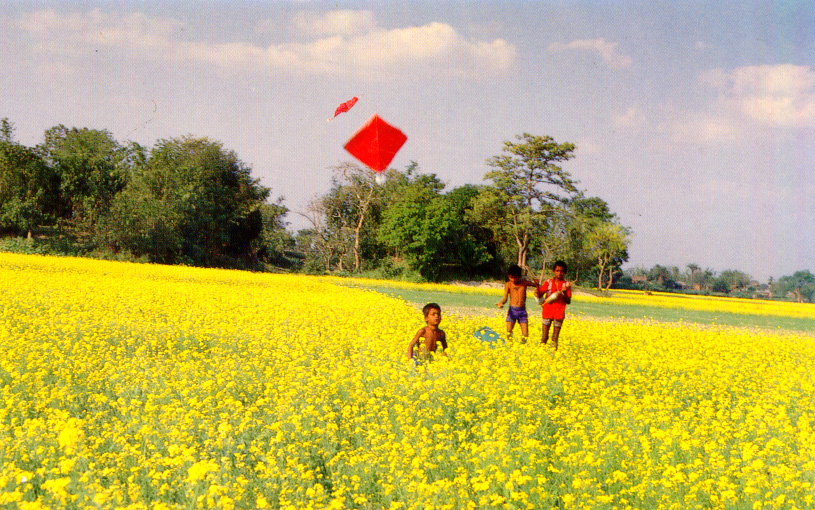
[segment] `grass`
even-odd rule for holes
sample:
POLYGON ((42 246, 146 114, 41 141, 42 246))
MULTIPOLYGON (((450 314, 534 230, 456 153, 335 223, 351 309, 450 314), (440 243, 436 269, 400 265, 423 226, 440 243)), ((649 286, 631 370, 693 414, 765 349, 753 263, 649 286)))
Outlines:
MULTIPOLYGON (((718 311, 714 312, 613 303, 601 303, 581 301, 579 296, 575 296, 567 311, 568 314, 579 315, 597 318, 606 318, 638 320, 650 320, 668 323, 684 323, 755 328, 773 330, 782 330, 815 333, 815 315, 812 319, 806 318, 767 316, 722 312, 718 311)), ((465 309, 472 314, 478 314, 480 309, 486 314, 495 310, 495 303, 500 300, 501 291, 497 288, 494 295, 485 295, 467 294, 453 291, 396 289, 391 287, 371 285, 365 285, 366 288, 394 297, 398 297, 415 306, 421 307, 428 302, 437 302, 445 309, 465 309)), ((530 295, 527 304, 527 309, 538 311, 538 306, 530 295)))

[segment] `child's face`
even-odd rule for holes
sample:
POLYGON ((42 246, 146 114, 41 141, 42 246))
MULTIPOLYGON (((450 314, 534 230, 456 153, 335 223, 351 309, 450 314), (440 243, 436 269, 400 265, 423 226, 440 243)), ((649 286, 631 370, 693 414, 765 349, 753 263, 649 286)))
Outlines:
POLYGON ((513 283, 517 283, 521 278, 520 276, 508 275, 509 280, 513 282, 513 283))
POLYGON ((428 325, 436 326, 440 323, 442 318, 440 310, 434 309, 436 308, 431 308, 425 317, 425 319, 428 325))
POLYGON ((564 268, 561 266, 556 266, 553 270, 554 277, 559 280, 564 278, 565 272, 564 268))

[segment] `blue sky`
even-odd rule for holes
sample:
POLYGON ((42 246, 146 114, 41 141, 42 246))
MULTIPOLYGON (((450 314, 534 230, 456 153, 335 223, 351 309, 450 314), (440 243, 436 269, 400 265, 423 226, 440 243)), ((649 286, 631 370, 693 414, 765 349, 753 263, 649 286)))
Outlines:
MULTIPOLYGON (((483 182, 486 159, 501 152, 502 142, 524 132, 577 144, 575 158, 563 165, 590 195, 602 197, 634 233, 627 267, 694 263, 714 270, 739 269, 763 281, 804 269, 815 271, 815 172, 815 5, 811 2, 628 2, 515 1, 493 2, 120 2, 0 2, 0 115, 15 123, 17 140, 29 146, 41 142, 44 130, 57 124, 109 130, 117 140, 152 145, 156 140, 189 134, 217 139, 253 168, 253 173, 294 211, 305 211, 308 201, 328 190, 332 167, 353 159, 343 149, 344 142, 375 112, 409 136, 391 166, 401 170, 415 160, 423 172, 436 174, 450 187, 483 182), (356 95, 360 100, 352 110, 327 123, 337 105, 356 95)), ((305 227, 307 222, 293 211, 288 218, 293 229, 305 227)))

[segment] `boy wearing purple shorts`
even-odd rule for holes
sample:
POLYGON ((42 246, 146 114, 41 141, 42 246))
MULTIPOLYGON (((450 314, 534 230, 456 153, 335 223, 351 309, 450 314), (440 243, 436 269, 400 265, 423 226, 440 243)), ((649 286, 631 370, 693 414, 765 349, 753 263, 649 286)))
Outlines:
POLYGON ((508 337, 512 336, 513 329, 516 322, 520 324, 522 335, 521 343, 526 343, 528 336, 528 316, 526 308, 526 302, 527 296, 526 291, 527 287, 532 287, 537 288, 537 283, 526 280, 522 276, 522 269, 517 265, 513 264, 508 269, 508 280, 505 285, 503 298, 496 306, 501 309, 506 302, 509 296, 510 305, 506 320, 506 324, 508 337))

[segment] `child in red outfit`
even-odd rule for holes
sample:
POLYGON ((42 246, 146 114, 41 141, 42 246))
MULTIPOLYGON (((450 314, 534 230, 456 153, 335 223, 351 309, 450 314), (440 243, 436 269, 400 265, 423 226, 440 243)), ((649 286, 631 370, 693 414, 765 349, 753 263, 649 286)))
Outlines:
POLYGON ((543 319, 542 344, 548 343, 550 325, 554 325, 552 337, 553 346, 557 351, 559 335, 565 316, 566 305, 570 304, 572 295, 570 282, 563 279, 568 268, 563 261, 558 261, 554 264, 553 271, 554 277, 546 281, 539 287, 535 289, 535 295, 539 303, 543 305, 542 315, 543 319))

